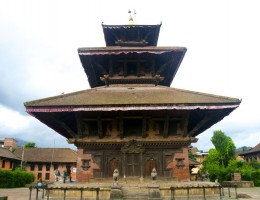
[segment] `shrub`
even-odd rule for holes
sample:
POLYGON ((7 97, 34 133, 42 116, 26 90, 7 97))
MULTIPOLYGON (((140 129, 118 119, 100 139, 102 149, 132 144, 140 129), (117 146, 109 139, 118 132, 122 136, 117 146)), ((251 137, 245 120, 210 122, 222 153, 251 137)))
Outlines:
POLYGON ((0 188, 10 188, 19 187, 23 187, 27 184, 29 184, 33 182, 34 180, 34 174, 33 174, 30 172, 22 171, 18 170, 12 171, 4 170, 0 170, 0 188))
POLYGON ((252 172, 252 181, 253 181, 255 186, 259 187, 260 185, 260 170, 259 170, 252 172))

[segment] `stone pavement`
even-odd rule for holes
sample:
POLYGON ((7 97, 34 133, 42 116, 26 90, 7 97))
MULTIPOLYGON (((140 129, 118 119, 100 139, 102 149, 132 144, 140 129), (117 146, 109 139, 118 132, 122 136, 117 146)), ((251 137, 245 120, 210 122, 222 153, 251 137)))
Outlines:
MULTIPOLYGON (((4 196, 8 196, 8 200, 29 200, 29 189, 27 188, 20 188, 8 189, 4 189, 0 188, 0 197, 4 196)), ((248 195, 253 198, 240 198, 238 199, 245 200, 260 200, 260 187, 255 187, 251 188, 239 188, 237 189, 237 193, 242 196, 243 195, 244 196, 248 195)), ((225 196, 224 196, 223 200, 230 199, 235 199, 235 189, 233 188, 230 190, 231 198, 229 198, 228 191, 226 188, 224 191, 225 196)), ((36 190, 33 190, 32 195, 32 200, 35 200, 36 198, 36 190)), ((42 191, 39 192, 39 198, 37 199, 41 200, 42 191)))

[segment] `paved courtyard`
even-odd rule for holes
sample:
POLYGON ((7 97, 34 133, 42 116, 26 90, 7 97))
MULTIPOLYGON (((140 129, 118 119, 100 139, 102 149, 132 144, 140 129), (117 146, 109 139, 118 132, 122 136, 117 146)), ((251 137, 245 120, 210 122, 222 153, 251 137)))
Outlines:
MULTIPOLYGON (((0 197, 4 196, 8 196, 8 200, 29 200, 29 189, 27 188, 15 188, 13 189, 0 189, 0 197)), ((239 188, 237 189, 237 193, 240 195, 248 195, 252 198, 240 198, 238 199, 249 200, 260 200, 260 187, 256 187, 252 188, 239 188)), ((233 189, 230 190, 231 194, 231 198, 228 197, 228 191, 226 188, 224 192, 225 195, 223 199, 235 199, 235 190, 233 189)), ((32 195, 32 200, 35 200, 36 198, 36 192, 37 191, 33 190, 32 195)), ((42 191, 40 191, 39 194, 39 200, 41 199, 42 191)))

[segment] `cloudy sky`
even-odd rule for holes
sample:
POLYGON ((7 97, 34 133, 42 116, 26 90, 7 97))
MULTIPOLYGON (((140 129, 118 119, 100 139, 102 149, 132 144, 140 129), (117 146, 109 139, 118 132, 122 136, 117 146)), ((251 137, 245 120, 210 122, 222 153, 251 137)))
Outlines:
POLYGON ((110 24, 126 24, 128 17, 127 9, 135 9, 137 13, 136 18, 138 24, 155 24, 162 23, 158 46, 182 46, 188 49, 185 57, 173 82, 172 87, 238 98, 242 100, 241 106, 220 122, 209 129, 199 136, 199 142, 193 145, 205 151, 212 147, 210 140, 214 130, 221 130, 231 137, 237 147, 246 146, 254 146, 260 142, 260 0, 219 0, 145 1, 135 0, 129 1, 113 0, 77 1, 55 0, 0 0, 0 138, 13 137, 37 143, 38 147, 71 147, 64 138, 25 112, 24 102, 89 88, 88 82, 77 53, 78 47, 92 47, 105 46, 101 23, 110 24))

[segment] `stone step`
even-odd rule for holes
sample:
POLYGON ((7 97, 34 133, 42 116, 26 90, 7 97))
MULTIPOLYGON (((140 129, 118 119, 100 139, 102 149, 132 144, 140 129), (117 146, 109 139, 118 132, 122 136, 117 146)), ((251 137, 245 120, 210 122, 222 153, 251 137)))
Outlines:
POLYGON ((148 198, 148 194, 140 193, 133 193, 131 194, 127 193, 123 193, 123 199, 128 199, 126 200, 135 199, 146 199, 147 200, 148 198))

